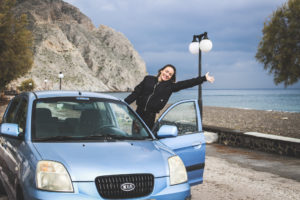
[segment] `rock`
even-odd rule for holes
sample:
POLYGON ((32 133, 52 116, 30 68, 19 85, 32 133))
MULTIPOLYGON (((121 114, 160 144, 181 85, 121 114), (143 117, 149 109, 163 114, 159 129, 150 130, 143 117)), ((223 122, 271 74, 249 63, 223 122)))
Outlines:
POLYGON ((209 144, 214 143, 218 141, 218 134, 213 132, 205 131, 204 130, 205 141, 206 139, 206 144, 209 144))
POLYGON ((94 27, 90 19, 79 11, 79 9, 71 5, 60 0, 18 0, 15 10, 16 15, 27 14, 30 23, 29 28, 32 30, 34 38, 34 63, 30 72, 14 82, 10 85, 16 87, 22 81, 29 78, 33 79, 37 86, 36 90, 42 90, 44 89, 55 90, 59 89, 59 80, 58 75, 61 71, 64 75, 62 82, 62 90, 69 90, 104 91, 125 91, 132 90, 143 78, 147 74, 145 63, 128 39, 122 33, 118 32, 107 26, 102 25, 98 28, 94 27), (49 81, 44 82, 45 78, 49 81))

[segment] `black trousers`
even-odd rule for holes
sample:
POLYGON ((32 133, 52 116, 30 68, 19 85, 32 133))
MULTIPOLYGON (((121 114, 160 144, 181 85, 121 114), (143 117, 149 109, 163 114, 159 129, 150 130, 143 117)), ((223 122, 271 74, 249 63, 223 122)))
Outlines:
POLYGON ((146 124, 150 129, 151 131, 152 129, 155 121, 156 115, 156 113, 155 112, 147 111, 142 110, 144 109, 137 108, 137 110, 136 111, 146 124))

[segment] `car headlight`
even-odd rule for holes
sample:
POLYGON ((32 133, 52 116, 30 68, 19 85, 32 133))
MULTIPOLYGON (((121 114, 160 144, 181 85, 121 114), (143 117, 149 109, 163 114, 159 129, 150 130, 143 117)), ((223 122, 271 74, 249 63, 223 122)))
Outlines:
POLYGON ((185 166, 179 156, 173 156, 169 158, 168 161, 170 173, 170 185, 173 185, 182 183, 187 181, 187 174, 185 166))
POLYGON ((36 176, 36 184, 38 189, 51 191, 64 192, 73 192, 73 188, 71 180, 69 175, 67 171, 64 166, 60 163, 52 161, 39 161, 37 165, 36 176))

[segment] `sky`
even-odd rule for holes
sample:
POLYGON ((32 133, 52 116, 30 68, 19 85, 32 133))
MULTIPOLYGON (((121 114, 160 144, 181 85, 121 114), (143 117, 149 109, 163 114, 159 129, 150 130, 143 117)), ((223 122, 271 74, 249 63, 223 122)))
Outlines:
MULTIPOLYGON (((198 76, 198 55, 190 54, 188 47, 194 36, 207 32, 209 39, 213 42, 213 47, 211 51, 206 53, 202 52, 202 75, 208 72, 215 77, 215 82, 212 84, 207 83, 203 84, 203 89, 231 89, 284 88, 284 84, 275 85, 273 81, 273 75, 264 70, 262 64, 257 62, 255 58, 258 45, 262 37, 262 30, 265 22, 277 8, 282 6, 288 0, 63 0, 75 6, 92 20, 93 24, 97 27, 102 24, 108 26, 125 35, 130 41, 146 63, 147 72, 152 75, 156 75, 158 70, 166 64, 173 64, 177 69, 177 80, 184 80, 198 76)), ((300 82, 288 87, 289 88, 300 88, 300 82)))

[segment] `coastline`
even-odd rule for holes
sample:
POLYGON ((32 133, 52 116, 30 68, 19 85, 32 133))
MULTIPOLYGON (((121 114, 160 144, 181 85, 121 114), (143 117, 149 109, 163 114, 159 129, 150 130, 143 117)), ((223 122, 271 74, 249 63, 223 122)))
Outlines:
MULTIPOLYGON (((300 89, 203 89, 203 96, 202 98, 204 106, 210 106, 230 108, 237 108, 249 110, 280 111, 278 112, 300 113, 300 89)), ((198 90, 193 88, 189 89, 182 90, 171 95, 168 103, 172 104, 181 100, 188 99, 198 99, 198 90)), ((108 92, 106 93, 121 99, 123 99, 128 96, 131 92, 108 92)))

